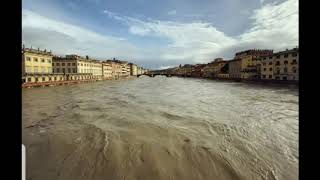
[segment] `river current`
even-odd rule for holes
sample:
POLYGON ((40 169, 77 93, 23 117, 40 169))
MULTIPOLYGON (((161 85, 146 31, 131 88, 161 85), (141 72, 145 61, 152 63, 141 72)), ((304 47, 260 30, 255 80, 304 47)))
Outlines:
POLYGON ((157 76, 153 78, 142 76, 137 79, 113 81, 104 81, 93 83, 64 86, 26 89, 22 89, 22 124, 23 142, 26 146, 27 154, 27 179, 37 180, 52 179, 79 180, 83 179, 94 180, 106 179, 115 180, 171 180, 201 180, 248 179, 257 180, 261 179, 292 180, 298 180, 298 166, 299 158, 298 141, 299 125, 298 112, 298 88, 294 87, 272 86, 198 79, 157 76))

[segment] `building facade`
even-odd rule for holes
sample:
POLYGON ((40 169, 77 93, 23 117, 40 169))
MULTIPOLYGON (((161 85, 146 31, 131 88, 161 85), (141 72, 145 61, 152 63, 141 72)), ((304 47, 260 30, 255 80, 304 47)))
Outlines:
POLYGON ((258 74, 257 64, 259 64, 258 60, 259 62, 260 57, 268 56, 273 54, 273 50, 269 50, 265 49, 266 50, 255 49, 252 49, 244 51, 240 52, 237 52, 235 55, 235 59, 240 59, 241 61, 241 78, 244 79, 258 79, 260 78, 260 74, 258 74))
POLYGON ((137 67, 138 66, 132 63, 130 63, 130 75, 133 76, 137 76, 138 74, 137 67))
POLYGON ((203 68, 207 65, 203 64, 197 64, 193 66, 192 69, 191 75, 192 77, 196 77, 198 78, 203 77, 203 68))
POLYGON ((46 52, 48 51, 44 50, 43 51, 39 49, 25 48, 23 46, 22 53, 22 73, 23 75, 28 74, 52 74, 52 60, 53 56, 51 52, 46 52))
POLYGON ((229 78, 236 79, 240 79, 241 77, 241 59, 232 59, 234 60, 230 60, 228 63, 228 66, 229 78))
POLYGON ((99 80, 103 78, 103 71, 102 62, 97 60, 89 59, 88 55, 85 58, 77 55, 67 55, 64 57, 58 56, 54 56, 53 59, 53 72, 55 73, 70 74, 91 74, 94 79, 98 79, 99 80))
POLYGON ((282 51, 274 54, 271 56, 260 57, 261 73, 261 79, 266 79, 285 80, 283 81, 289 80, 298 81, 299 79, 299 49, 297 48, 292 48, 294 49, 282 51))
POLYGON ((109 62, 104 61, 103 63, 102 61, 102 69, 103 79, 113 79, 112 74, 112 64, 109 62))

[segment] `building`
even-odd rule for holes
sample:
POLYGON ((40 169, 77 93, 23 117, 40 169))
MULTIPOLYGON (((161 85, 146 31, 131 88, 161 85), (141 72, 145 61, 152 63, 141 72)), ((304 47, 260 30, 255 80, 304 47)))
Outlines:
POLYGON ((119 60, 115 60, 115 58, 112 60, 107 60, 106 62, 110 63, 112 68, 112 79, 118 79, 120 78, 122 74, 122 70, 121 63, 119 60))
POLYGON ((241 59, 235 59, 228 61, 228 66, 229 78, 236 79, 240 79, 241 77, 241 59))
POLYGON ((268 56, 273 54, 273 50, 269 50, 265 49, 264 50, 260 49, 251 49, 249 50, 244 51, 240 52, 237 52, 235 55, 235 59, 240 59, 241 63, 240 65, 241 77, 243 79, 258 79, 260 78, 260 74, 258 74, 257 64, 259 64, 258 62, 261 56, 268 56))
POLYGON ((222 67, 224 67, 227 62, 228 61, 223 60, 223 58, 216 58, 215 60, 207 64, 204 69, 204 77, 208 77, 213 78, 217 76, 217 74, 220 74, 221 72, 222 67))
POLYGON ((129 77, 130 75, 130 65, 127 63, 129 62, 123 61, 120 62, 121 68, 121 77, 129 77))
POLYGON ((203 68, 207 65, 203 64, 197 64, 193 66, 192 69, 191 73, 191 77, 196 77, 198 78, 203 77, 203 68))
POLYGON ((179 76, 190 77, 191 77, 191 73, 192 73, 193 66, 189 64, 184 64, 186 65, 182 66, 180 64, 179 69, 178 67, 175 71, 175 74, 179 76))
POLYGON ((138 66, 132 63, 128 63, 130 64, 130 75, 133 76, 137 76, 138 75, 138 71, 137 70, 138 66))
POLYGON ((77 55, 67 55, 64 57, 58 56, 54 56, 52 66, 53 64, 53 72, 55 73, 70 74, 91 74, 93 79, 101 80, 103 78, 102 67, 102 62, 97 60, 89 59, 88 55, 85 58, 77 55))
POLYGON ((106 61, 102 62, 102 69, 103 79, 113 79, 112 72, 112 64, 109 62, 106 61))
POLYGON ((45 50, 41 51, 43 50, 38 49, 26 48, 23 47, 22 52, 22 73, 23 75, 28 74, 52 74, 52 57, 53 57, 52 53, 45 50))
POLYGON ((265 56, 260 58, 261 74, 261 79, 270 80, 274 79, 277 80, 291 80, 295 81, 299 80, 299 49, 297 48, 292 48, 294 49, 282 51, 274 54, 270 56, 265 56))

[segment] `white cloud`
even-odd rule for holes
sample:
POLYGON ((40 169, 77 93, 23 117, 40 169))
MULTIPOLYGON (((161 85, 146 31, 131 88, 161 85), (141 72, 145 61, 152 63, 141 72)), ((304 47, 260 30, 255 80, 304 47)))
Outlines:
POLYGON ((50 19, 28 10, 22 10, 22 36, 23 42, 30 46, 51 49, 57 54, 76 53, 83 55, 87 55, 101 59, 113 57, 130 59, 141 58, 142 50, 128 42, 125 38, 108 36, 102 35, 81 27, 50 19))
MULTIPOLYGON (((165 47, 161 47, 164 53, 158 54, 162 59, 169 60, 179 60, 183 61, 190 60, 196 63, 206 62, 210 60, 215 56, 222 56, 229 55, 227 58, 232 58, 226 51, 231 49, 235 51, 242 50, 245 48, 265 48, 274 49, 275 51, 296 46, 298 43, 298 5, 297 0, 289 0, 279 4, 267 4, 258 9, 254 10, 250 18, 253 22, 252 27, 248 29, 245 33, 235 37, 228 36, 214 27, 213 25, 204 22, 182 23, 177 22, 152 20, 144 21, 137 19, 123 16, 119 19, 127 24, 130 33, 136 35, 145 37, 147 36, 151 36, 168 39, 171 42, 165 47)), ((249 14, 248 11, 242 13, 249 14)))
POLYGON ((168 69, 173 67, 175 66, 170 65, 168 66, 160 66, 159 69, 168 69))
POLYGON ((177 11, 176 13, 176 10, 172 10, 167 13, 169 15, 176 15, 177 11))
POLYGON ((157 64, 158 68, 176 64, 208 62, 216 57, 232 58, 235 52, 249 48, 269 48, 278 51, 298 45, 298 0, 288 0, 282 3, 264 4, 261 8, 254 10, 249 18, 252 20, 252 24, 247 31, 237 36, 229 36, 224 33, 211 24, 206 22, 195 22, 185 23, 169 21, 161 21, 148 18, 143 20, 131 17, 123 16, 107 10, 103 11, 108 17, 119 21, 128 26, 128 33, 143 37, 154 37, 162 39, 166 39, 169 43, 165 45, 157 45, 146 48, 138 47, 132 44, 122 37, 115 37, 103 35, 94 32, 87 29, 47 18, 39 15, 27 10, 23 10, 23 18, 22 22, 23 32, 23 41, 35 46, 39 46, 52 49, 54 52, 86 54, 99 57, 122 57, 130 59, 142 60, 150 64, 157 64), (147 61, 147 59, 152 59, 152 61, 147 61))

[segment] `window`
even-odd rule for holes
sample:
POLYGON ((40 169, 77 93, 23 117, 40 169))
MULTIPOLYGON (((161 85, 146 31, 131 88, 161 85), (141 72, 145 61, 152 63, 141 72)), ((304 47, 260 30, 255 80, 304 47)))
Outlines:
POLYGON ((278 80, 281 78, 277 76, 276 75, 275 79, 278 80))
POLYGON ((292 56, 295 57, 297 56, 297 53, 292 53, 292 56))
POLYGON ((73 73, 76 73, 76 68, 73 68, 73 73))
POLYGON ((45 81, 45 77, 42 77, 42 81, 45 81))
POLYGON ((60 76, 60 80, 63 80, 62 76, 61 78, 60 76))
POLYGON ((33 59, 35 60, 33 61, 38 62, 38 59, 36 58, 33 59))
POLYGON ((263 60, 266 60, 266 57, 264 57, 263 60))
POLYGON ((60 66, 60 63, 56 63, 56 66, 60 66))
POLYGON ((295 60, 294 58, 291 64, 297 64, 296 58, 295 60))
POLYGON ((47 59, 48 63, 49 63, 53 62, 49 59, 47 59))
POLYGON ((284 73, 287 73, 288 71, 286 67, 284 69, 284 73))
POLYGON ((297 71, 295 67, 292 68, 293 73, 296 73, 297 71))
POLYGON ((34 66, 34 72, 37 73, 39 72, 38 67, 39 66, 34 66))
POLYGON ((288 61, 284 61, 284 64, 288 64, 288 61))
POLYGON ((70 66, 71 64, 72 63, 67 63, 67 66, 70 66))
POLYGON ((54 77, 54 81, 58 80, 57 79, 57 77, 54 77))
POLYGON ((38 78, 36 76, 35 81, 36 82, 38 82, 38 78))
POLYGON ((57 73, 60 73, 60 69, 58 67, 56 70, 57 73))
POLYGON ((76 63, 78 64, 79 67, 80 65, 80 63, 76 63))
POLYGON ((272 79, 272 75, 269 75, 269 79, 272 79))
POLYGON ((71 73, 71 68, 68 68, 68 73, 71 73))
POLYGON ((45 61, 42 57, 41 62, 45 62, 45 61))
POLYGON ((287 80, 287 77, 282 77, 282 80, 287 80))
POLYGON ((266 77, 266 75, 263 75, 263 79, 267 78, 266 77))
POLYGON ((62 68, 62 72, 65 73, 65 68, 62 68))
POLYGON ((270 56, 269 59, 272 59, 272 56, 270 56))
POLYGON ((76 66, 76 63, 72 63, 73 66, 76 66))
POLYGON ((65 66, 65 63, 62 63, 62 66, 65 66))
POLYGON ((276 58, 279 59, 280 57, 280 55, 277 55, 276 58))
POLYGON ((272 71, 272 68, 269 68, 269 71, 272 71))
POLYGON ((269 62, 269 65, 272 65, 272 62, 269 62))
POLYGON ((50 82, 52 80, 50 76, 49 79, 50 82))
POLYGON ((288 56, 288 54, 286 54, 285 53, 284 58, 287 58, 288 56))
POLYGON ((31 61, 31 58, 30 57, 26 57, 26 59, 27 61, 31 61))
POLYGON ((31 78, 27 78, 27 82, 31 82, 31 78))
POLYGON ((277 60, 276 65, 280 65, 280 61, 278 61, 277 60))
POLYGON ((83 66, 83 63, 81 63, 81 66, 83 66))

